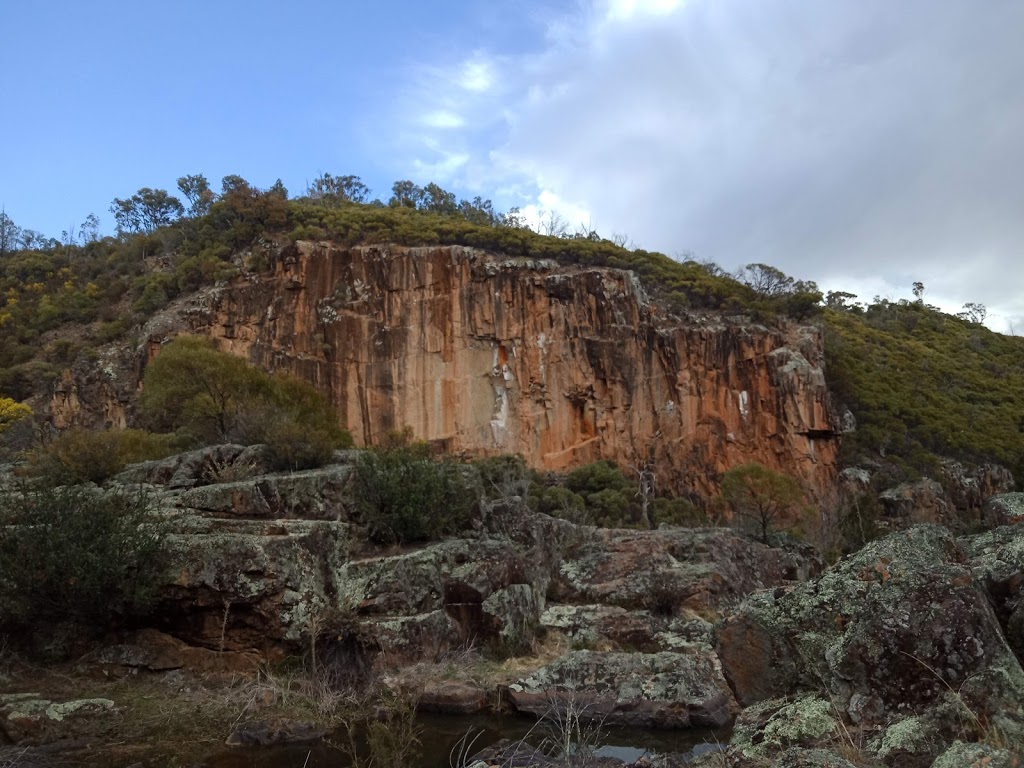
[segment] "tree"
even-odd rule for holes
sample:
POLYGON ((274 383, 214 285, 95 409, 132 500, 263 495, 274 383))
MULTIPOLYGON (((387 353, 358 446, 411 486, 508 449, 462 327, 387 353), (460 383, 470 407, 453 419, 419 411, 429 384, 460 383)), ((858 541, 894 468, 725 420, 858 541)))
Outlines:
POLYGON ((346 202, 363 203, 368 199, 371 191, 361 180, 358 176, 348 175, 335 177, 328 173, 322 173, 307 186, 306 197, 330 205, 339 205, 346 202))
POLYGON ((840 291, 829 291, 825 298, 826 306, 831 309, 842 310, 848 309, 847 300, 857 299, 857 295, 852 293, 840 291))
POLYGON ((497 226, 505 227, 515 229, 528 229, 528 223, 518 207, 512 207, 505 213, 498 216, 497 226))
POLYGON ((555 210, 551 210, 546 212, 540 211, 539 232, 540 234, 553 237, 562 237, 566 235, 568 231, 568 223, 564 217, 555 210))
POLYGON ((242 439, 239 428, 246 404, 269 392, 269 378, 240 358, 217 351, 209 341, 198 337, 180 336, 165 347, 145 371, 143 392, 139 402, 141 415, 152 428, 169 431, 183 429, 201 442, 211 443, 242 439))
POLYGON ((419 206, 420 210, 449 216, 458 213, 459 207, 454 194, 445 190, 432 181, 422 191, 422 200, 419 206))
POLYGON ((392 195, 387 204, 392 207, 405 207, 419 209, 423 203, 424 195, 423 189, 409 180, 401 180, 394 183, 392 189, 392 195))
POLYGON ((987 316, 987 309, 984 304, 973 302, 969 302, 963 305, 963 311, 957 315, 960 318, 972 323, 979 324, 983 324, 987 316))
POLYGON ((22 232, 14 223, 4 210, 0 210, 0 257, 2 257, 18 248, 21 240, 22 232))
POLYGON ((492 201, 488 199, 485 200, 478 196, 471 201, 461 200, 458 209, 459 214, 468 221, 472 223, 487 226, 497 226, 501 222, 501 218, 494 209, 492 201))
POLYGON ((737 272, 736 279, 750 287, 761 298, 770 298, 783 296, 792 293, 794 288, 794 279, 788 276, 780 270, 769 265, 758 263, 752 263, 746 265, 737 272))
POLYGON ((222 187, 221 196, 226 197, 234 193, 240 193, 248 195, 252 194, 254 190, 247 180, 240 176, 232 174, 222 178, 222 187))
POLYGON ((211 189, 208 181, 203 174, 183 176, 177 179, 177 187, 189 203, 188 215, 192 217, 202 216, 208 213, 217 196, 211 189))
POLYGON ((100 220, 95 214, 90 213, 79 227, 79 237, 84 246, 99 240, 99 230, 100 220))
POLYGON ((758 463, 754 462, 731 468, 725 473, 722 480, 722 496, 731 508, 742 526, 754 529, 762 543, 768 543, 769 535, 777 524, 798 510, 803 502, 804 494, 796 480, 789 476, 772 470, 758 463))
POLYGON ((923 283, 919 281, 915 281, 912 285, 912 292, 915 298, 919 302, 923 302, 923 296, 925 291, 925 287, 923 283))
POLYGON ((288 198, 288 191, 279 177, 270 188, 266 190, 265 194, 279 199, 285 202, 288 198))
POLYGON ((361 454, 354 468, 355 507, 369 539, 379 544, 405 543, 429 539, 464 530, 469 525, 475 500, 457 466, 451 460, 437 461, 430 457, 428 445, 409 441, 410 432, 405 432, 394 444, 361 454))
POLYGON ((144 232, 150 233, 157 229, 171 224, 184 213, 184 208, 178 198, 171 196, 166 190, 143 188, 131 197, 126 199, 115 199, 109 209, 114 215, 119 234, 144 232))
POLYGON ((8 397, 0 397, 0 432, 15 422, 32 415, 31 408, 8 397))
POLYGON ((0 436, 12 426, 23 419, 33 416, 32 411, 30 407, 7 397, 0 397, 0 436))

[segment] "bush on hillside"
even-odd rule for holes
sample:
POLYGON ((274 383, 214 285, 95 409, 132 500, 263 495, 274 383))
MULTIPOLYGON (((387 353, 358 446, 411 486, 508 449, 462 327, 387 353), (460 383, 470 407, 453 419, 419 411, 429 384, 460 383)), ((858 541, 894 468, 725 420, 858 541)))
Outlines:
POLYGON ((88 486, 52 487, 38 483, 0 491, 0 623, 7 629, 33 628, 66 623, 99 629, 145 612, 155 599, 165 565, 164 527, 151 517, 149 500, 140 492, 101 490, 88 486))
POLYGON ((73 429, 62 434, 31 454, 26 470, 31 475, 42 477, 54 484, 103 483, 129 464, 162 458, 174 453, 182 447, 174 435, 156 434, 136 429, 96 431, 73 429))
POLYGON ((468 480, 462 467, 451 460, 435 460, 424 443, 408 443, 367 451, 360 456, 355 466, 353 495, 358 518, 365 528, 367 536, 374 543, 385 545, 435 539, 469 528, 481 489, 468 480))
POLYGON ((319 466, 329 461, 334 449, 352 446, 351 435, 338 425, 338 417, 325 398, 308 383, 287 375, 270 375, 239 358, 216 350, 210 340, 197 337, 180 336, 167 345, 146 369, 139 406, 141 419, 153 429, 178 432, 197 444, 232 442, 244 444, 267 443, 271 469, 294 470, 319 466))

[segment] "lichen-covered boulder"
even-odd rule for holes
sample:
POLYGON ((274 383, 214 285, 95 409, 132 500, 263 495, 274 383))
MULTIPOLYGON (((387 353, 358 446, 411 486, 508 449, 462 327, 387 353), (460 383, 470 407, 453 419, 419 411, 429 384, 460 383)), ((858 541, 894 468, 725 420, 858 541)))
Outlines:
POLYGON ((73 738, 87 732, 97 732, 105 729, 103 725, 97 727, 96 720, 110 720, 108 731, 115 727, 114 719, 109 716, 117 711, 113 701, 103 698, 95 698, 61 701, 54 701, 33 693, 0 693, 0 742, 11 744, 46 744, 62 739, 73 738))
POLYGON ((316 614, 334 607, 335 575, 348 554, 349 527, 341 522, 291 520, 259 521, 180 516, 170 519, 172 533, 167 536, 171 566, 168 583, 161 588, 159 609, 153 613, 166 631, 192 644, 220 650, 270 650, 301 641, 316 614))
POLYGON ((727 529, 666 529, 653 531, 604 530, 596 532, 567 553, 560 567, 556 583, 558 602, 614 605, 633 610, 639 608, 668 613, 684 608, 712 611, 726 601, 764 587, 805 580, 821 570, 821 560, 811 547, 790 540, 785 548, 766 546, 727 529))
POLYGON ((1017 492, 999 494, 991 497, 984 505, 982 515, 984 523, 989 527, 996 527, 1008 525, 1014 525, 1024 522, 1024 493, 1017 492))
POLYGON ((1024 764, 1024 758, 1020 751, 999 748, 989 745, 957 741, 932 763, 932 768, 1018 768, 1024 764))
MULTIPOLYGON (((975 580, 963 552, 947 530, 933 526, 919 526, 887 536, 837 564, 811 583, 754 594, 730 617, 716 628, 716 649, 739 703, 749 706, 771 697, 813 692, 824 696, 843 719, 862 727, 890 726, 896 721, 917 716, 935 716, 953 690, 975 721, 990 723, 1010 733, 1024 736, 1024 672, 1008 647, 984 589, 975 580)), ((957 735, 949 729, 942 738, 949 742, 957 735)))
POLYGON ((110 481, 115 484, 164 486, 169 489, 184 489, 218 482, 220 476, 236 475, 244 469, 246 474, 257 474, 265 469, 262 446, 244 446, 232 444, 205 447, 166 458, 129 465, 110 481))
POLYGON ((595 720, 610 725, 668 728, 695 726, 719 727, 729 722, 735 709, 735 703, 711 649, 695 647, 688 653, 660 653, 654 654, 578 651, 563 657, 509 686, 510 699, 518 711, 541 717, 553 710, 561 712, 571 708, 585 720, 595 720))
POLYGON ((961 543, 969 557, 975 577, 986 589, 1010 646, 1019 659, 1024 659, 1024 525, 1008 525, 974 536, 962 538, 961 543))
POLYGON ((577 646, 594 647, 608 643, 621 650, 647 652, 678 651, 696 642, 708 642, 714 625, 696 615, 678 616, 659 614, 645 610, 628 610, 618 606, 549 604, 540 618, 540 626, 545 630, 562 632, 577 646))
POLYGON ((338 465, 324 468, 291 473, 273 474, 232 482, 204 485, 184 490, 174 501, 177 507, 205 514, 240 517, 254 519, 303 519, 346 520, 351 501, 349 483, 352 470, 350 466, 338 465))
MULTIPOLYGON (((345 563, 338 570, 338 605, 367 623, 395 622, 418 615, 438 613, 449 618, 442 628, 440 622, 434 625, 442 634, 435 639, 420 638, 427 643, 421 656, 430 656, 439 650, 438 644, 449 642, 454 635, 454 645, 492 640, 514 644, 536 628, 551 567, 543 557, 533 557, 508 539, 452 539, 399 555, 366 558, 345 563)), ((415 655, 415 643, 404 643, 403 656, 415 655)))
POLYGON ((930 523, 947 524, 953 521, 953 508, 947 500, 942 486, 936 481, 928 478, 914 482, 901 484, 894 488, 882 492, 879 496, 887 517, 896 519, 903 524, 930 523))
POLYGON ((736 720, 730 744, 730 752, 746 759, 757 758, 774 758, 791 747, 809 748, 827 744, 839 735, 841 727, 833 707, 827 700, 812 694, 808 694, 790 699, 772 699, 758 703, 744 710, 736 720))

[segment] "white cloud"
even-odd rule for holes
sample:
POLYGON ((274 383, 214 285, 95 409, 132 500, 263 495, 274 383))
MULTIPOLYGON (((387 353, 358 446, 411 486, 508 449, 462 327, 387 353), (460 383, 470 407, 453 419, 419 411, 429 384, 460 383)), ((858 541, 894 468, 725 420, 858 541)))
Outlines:
POLYGON ((463 119, 458 115, 450 111, 442 109, 438 109, 427 113, 421 118, 421 122, 429 128, 449 129, 462 127, 465 123, 463 119))
POLYGON ((833 0, 827 4, 793 0, 610 0, 581 4, 573 14, 554 19, 538 50, 528 55, 495 56, 482 49, 418 84, 418 113, 443 112, 461 117, 461 127, 435 122, 416 144, 423 167, 439 167, 451 181, 489 196, 506 190, 502 204, 586 215, 602 233, 625 232, 641 246, 673 253, 687 248, 728 268, 755 261, 771 263, 796 276, 862 293, 854 287, 882 286, 905 298, 916 279, 954 308, 978 300, 1005 319, 1024 317, 1024 297, 1017 288, 1024 278, 1024 144, 1023 51, 1017 38, 1024 25, 1024 2, 997 0, 981 5, 964 0, 833 0))
POLYGON ((463 89, 473 92, 487 92, 494 84, 494 73, 491 62, 486 58, 478 57, 464 63, 458 82, 463 89))
POLYGON ((680 0, 612 0, 608 3, 607 14, 608 18, 613 20, 628 19, 638 14, 665 15, 677 9, 680 4, 680 0))

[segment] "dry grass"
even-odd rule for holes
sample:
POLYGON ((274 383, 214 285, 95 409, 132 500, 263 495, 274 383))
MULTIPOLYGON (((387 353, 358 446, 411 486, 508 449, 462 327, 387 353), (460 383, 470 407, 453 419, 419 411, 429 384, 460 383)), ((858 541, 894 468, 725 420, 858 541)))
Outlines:
MULTIPOLYGON (((12 692, 29 691, 57 701, 85 698, 105 698, 114 701, 117 710, 109 715, 75 723, 76 734, 89 741, 87 763, 115 766, 161 758, 178 763, 196 762, 220 747, 236 725, 246 720, 285 718, 331 723, 343 697, 309 681, 303 674, 264 670, 255 676, 218 674, 202 675, 174 672, 162 674, 142 673, 113 677, 90 667, 70 665, 44 668, 21 662, 14 666, 3 690, 12 692)), ((0 756, 0 768, 11 768, 17 764, 7 755, 0 756)), ((79 759, 70 751, 64 761, 71 763, 79 759)))
POLYGON ((530 655, 516 656, 501 660, 487 658, 476 647, 466 647, 441 655, 436 662, 422 662, 387 672, 382 675, 388 685, 405 690, 422 690, 442 682, 454 681, 476 686, 490 694, 566 654, 570 649, 570 642, 560 633, 548 633, 544 638, 534 641, 530 655))

